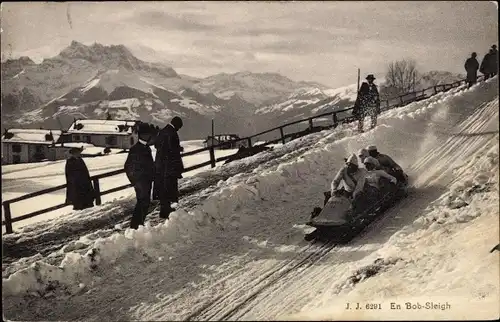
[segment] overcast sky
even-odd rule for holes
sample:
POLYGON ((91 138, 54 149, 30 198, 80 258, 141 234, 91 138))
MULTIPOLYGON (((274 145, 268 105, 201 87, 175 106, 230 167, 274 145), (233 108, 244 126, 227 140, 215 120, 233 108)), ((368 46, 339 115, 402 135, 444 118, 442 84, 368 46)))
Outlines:
POLYGON ((363 74, 372 73, 381 76, 388 62, 405 57, 415 59, 422 71, 443 70, 462 73, 464 61, 472 51, 477 51, 481 59, 491 45, 498 42, 498 16, 496 5, 490 1, 410 2, 401 1, 387 2, 298 2, 165 2, 61 3, 2 3, 1 22, 2 32, 1 47, 3 60, 26 55, 36 61, 56 55, 74 39, 87 45, 96 42, 104 44, 124 44, 139 58, 148 61, 158 61, 167 63, 180 73, 198 77, 203 77, 222 72, 232 73, 240 71, 263 72, 277 72, 295 80, 315 81, 334 87, 355 83, 358 66, 363 74))

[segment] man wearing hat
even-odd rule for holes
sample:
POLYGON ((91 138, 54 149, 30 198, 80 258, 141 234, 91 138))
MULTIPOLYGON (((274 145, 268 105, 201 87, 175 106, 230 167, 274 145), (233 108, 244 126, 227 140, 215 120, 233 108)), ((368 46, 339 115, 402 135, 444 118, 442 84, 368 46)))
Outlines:
POLYGON ((481 63, 479 71, 484 74, 485 80, 496 75, 498 71, 498 52, 496 48, 496 45, 492 45, 492 46, 489 51, 484 57, 481 63))
POLYGON ((153 198, 160 201, 160 218, 168 218, 170 213, 174 211, 172 207, 172 203, 177 203, 179 198, 178 183, 178 179, 182 178, 182 174, 184 167, 182 160, 181 153, 183 149, 180 145, 180 140, 177 132, 182 128, 183 122, 181 118, 176 116, 164 128, 160 130, 156 138, 155 145, 157 151, 155 159, 155 179, 153 193, 153 198))
POLYGON ((476 83, 477 79, 477 73, 479 68, 479 64, 476 58, 478 56, 477 55, 474 51, 471 55, 471 57, 466 60, 464 67, 467 73, 467 78, 468 88, 469 88, 474 84, 476 83))
POLYGON ((353 111, 353 115, 358 121, 358 128, 359 132, 363 132, 363 126, 365 114, 371 116, 371 128, 375 128, 377 121, 377 117, 380 112, 380 102, 379 93, 377 87, 373 82, 376 79, 373 74, 369 74, 366 78, 367 82, 363 82, 358 92, 358 95, 354 107, 353 111))
POLYGON ((131 221, 130 226, 133 229, 137 229, 139 225, 143 225, 148 212, 149 207, 151 200, 151 191, 154 178, 154 163, 151 150, 148 144, 150 142, 152 135, 151 127, 148 125, 140 122, 137 128, 138 132, 138 141, 135 145, 131 147, 126 161, 124 166, 126 174, 129 180, 134 187, 137 201, 131 221))
POLYGON ((379 164, 380 168, 387 172, 389 174, 395 177, 398 181, 403 183, 407 182, 407 179, 400 165, 399 165, 389 156, 385 154, 380 153, 375 145, 371 145, 366 148, 370 157, 374 158, 379 164))
POLYGON ((82 210, 88 208, 93 207, 93 202, 95 198, 95 193, 87 166, 81 157, 82 148, 73 147, 69 151, 70 156, 66 162, 65 173, 67 185, 66 194, 66 203, 74 205, 74 210, 82 210))

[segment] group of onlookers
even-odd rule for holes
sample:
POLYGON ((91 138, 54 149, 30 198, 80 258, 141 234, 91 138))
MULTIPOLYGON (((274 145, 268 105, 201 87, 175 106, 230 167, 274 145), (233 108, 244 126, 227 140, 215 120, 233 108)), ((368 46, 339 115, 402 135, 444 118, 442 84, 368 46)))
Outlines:
MULTIPOLYGON (((129 227, 137 229, 139 225, 144 225, 144 221, 149 211, 151 199, 160 201, 160 217, 167 219, 170 213, 174 211, 172 204, 177 203, 179 198, 178 181, 182 176, 184 169, 181 154, 183 150, 180 144, 180 140, 177 132, 183 125, 182 118, 174 117, 169 124, 157 132, 151 125, 144 123, 139 123, 137 127, 138 141, 129 151, 124 167, 127 177, 133 186, 136 194, 137 201, 129 227), (150 145, 156 146, 156 156, 154 161, 150 145)), ((81 156, 82 148, 73 148, 69 151, 70 155, 66 163, 65 172, 67 184, 66 203, 73 205, 74 210, 81 210, 92 207, 97 196, 90 177, 89 171, 81 156)))
POLYGON ((498 51, 496 45, 492 45, 488 53, 484 57, 480 65, 476 58, 478 53, 474 52, 472 53, 470 58, 466 60, 464 67, 467 73, 467 82, 469 87, 477 82, 478 70, 484 75, 485 80, 498 74, 498 51))

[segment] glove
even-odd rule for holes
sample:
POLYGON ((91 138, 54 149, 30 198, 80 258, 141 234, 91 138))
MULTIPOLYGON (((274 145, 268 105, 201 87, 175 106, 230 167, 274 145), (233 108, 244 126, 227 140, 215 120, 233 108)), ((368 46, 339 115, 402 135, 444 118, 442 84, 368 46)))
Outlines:
POLYGON ((397 183, 397 179, 395 178, 394 178, 390 180, 392 182, 390 183, 396 184, 397 183))
POLYGON ((178 175, 178 179, 182 179, 183 177, 181 173, 178 175))

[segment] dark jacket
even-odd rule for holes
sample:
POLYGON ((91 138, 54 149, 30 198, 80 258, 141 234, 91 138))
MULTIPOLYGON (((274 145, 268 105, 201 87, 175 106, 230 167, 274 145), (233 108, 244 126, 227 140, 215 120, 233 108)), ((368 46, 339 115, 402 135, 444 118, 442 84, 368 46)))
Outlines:
POLYGON ((172 125, 169 124, 160 130, 155 140, 156 154, 155 160, 156 174, 162 177, 169 176, 180 177, 184 169, 183 160, 182 162, 181 153, 182 149, 180 145, 180 140, 177 132, 172 125))
POLYGON ((382 169, 389 173, 392 173, 392 169, 399 169, 401 168, 392 158, 387 155, 380 153, 375 157, 379 163, 382 169))
POLYGON ((484 74, 487 74, 491 73, 490 66, 491 65, 490 60, 491 62, 490 55, 491 57, 490 53, 487 53, 484 57, 481 63, 479 71, 484 74))
POLYGON ((180 145, 180 140, 176 130, 171 124, 159 131, 155 139, 155 146, 157 150, 155 160, 155 177, 153 191, 153 200, 160 200, 177 201, 179 196, 177 179, 182 177, 182 173, 184 168, 181 156, 182 147, 180 145))
POLYGON ((95 198, 95 193, 91 181, 89 172, 82 158, 74 158, 72 157, 67 160, 65 168, 65 173, 67 185, 66 196, 67 202, 74 205, 78 208, 84 209, 80 206, 85 205, 87 206, 92 203, 95 198))
POLYGON ((366 110, 370 108, 375 108, 376 112, 380 114, 380 99, 378 90, 376 84, 368 84, 367 82, 363 82, 360 89, 359 89, 357 98, 354 107, 353 112, 354 116, 358 116, 366 110))
POLYGON ((477 78, 477 72, 479 68, 479 64, 476 58, 471 57, 466 60, 464 67, 467 73, 467 80, 471 81, 475 81, 477 78))
POLYGON ((498 71, 498 58, 499 60, 498 54, 498 50, 493 50, 492 48, 489 53, 489 65, 488 63, 490 73, 497 73, 498 71))
POLYGON ((138 142, 133 146, 131 147, 127 158, 124 167, 127 176, 130 182, 134 185, 140 181, 148 182, 152 182, 154 178, 155 167, 152 155, 151 148, 147 145, 138 142))

